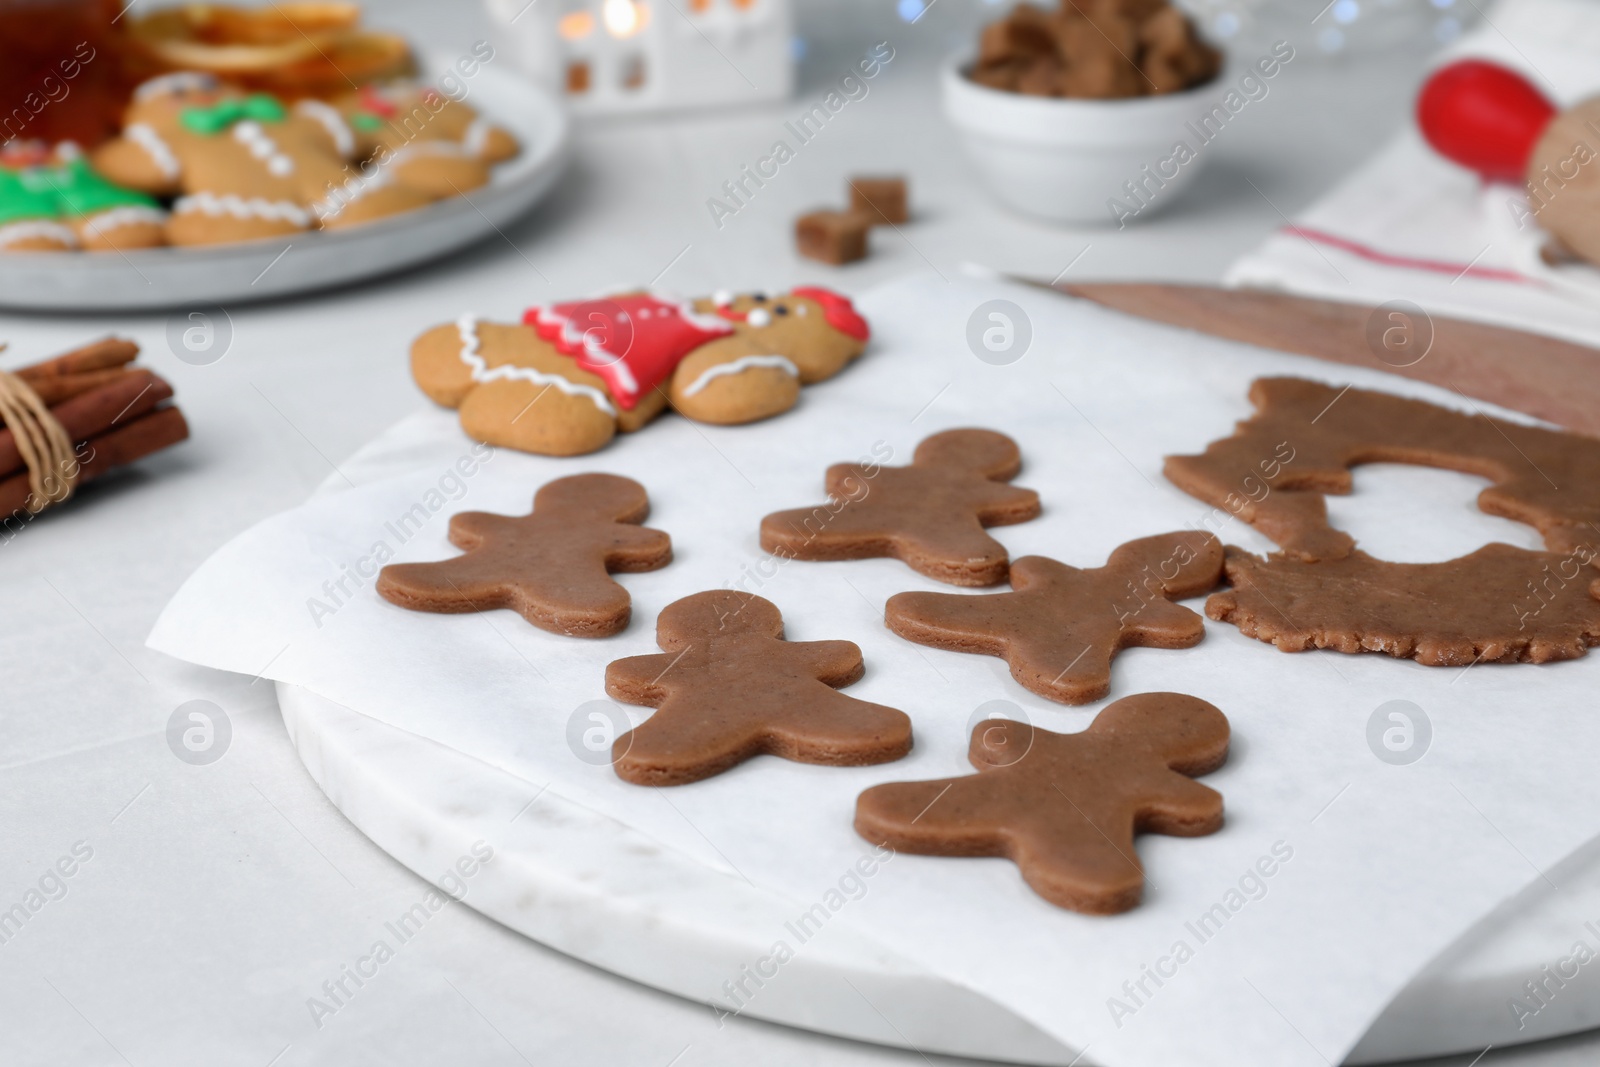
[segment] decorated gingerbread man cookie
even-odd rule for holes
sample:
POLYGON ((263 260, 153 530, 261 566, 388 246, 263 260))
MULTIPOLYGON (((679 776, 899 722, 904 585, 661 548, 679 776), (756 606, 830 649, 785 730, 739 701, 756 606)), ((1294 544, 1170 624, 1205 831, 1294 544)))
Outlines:
POLYGON ((1014 860, 1028 886, 1058 907, 1091 914, 1113 914, 1129 910, 1141 901, 1144 877, 1134 844, 1138 832, 1197 837, 1216 832, 1223 824, 1222 795, 1192 779, 1218 769, 1227 759, 1230 732, 1226 717, 1210 703, 1177 693, 1147 693, 1120 699, 1103 710, 1083 733, 1059 734, 1010 720, 987 720, 973 729, 968 759, 981 773, 942 780, 883 784, 864 791, 858 799, 855 829, 868 841, 904 852, 961 857, 998 856, 1014 860))
POLYGON ((515 157, 520 149, 513 135, 479 115, 473 108, 430 87, 407 82, 381 86, 369 84, 329 102, 337 118, 353 135, 359 156, 392 175, 397 181, 440 198, 461 194, 488 183, 493 165, 515 157))
POLYGON ((670 604, 658 617, 657 642, 664 652, 611 662, 606 675, 606 691, 617 699, 658 709, 645 723, 616 739, 613 750, 616 774, 639 785, 680 785, 711 777, 763 752, 804 763, 852 766, 889 762, 903 757, 912 747, 911 720, 898 710, 852 698, 836 691, 860 679, 865 671, 859 647, 848 641, 785 642, 780 610, 763 598, 731 589, 699 593, 670 604))
POLYGON ((650 509, 644 488, 629 478, 596 473, 565 477, 546 484, 536 493, 532 514, 513 517, 481 512, 462 512, 451 517, 448 539, 466 553, 453 559, 430 563, 392 564, 381 570, 375 588, 385 599, 412 610, 453 613, 510 608, 541 629, 577 637, 604 637, 620 632, 627 627, 632 609, 629 594, 609 574, 656 570, 671 561, 671 539, 661 531, 640 527, 650 509))
POLYGON ((407 184, 395 173, 380 166, 361 166, 361 145, 336 107, 309 99, 289 106, 266 93, 244 93, 226 87, 208 75, 187 73, 161 76, 139 86, 129 107, 121 136, 96 149, 94 165, 114 181, 156 196, 177 196, 167 230, 170 243, 184 245, 217 243, 287 235, 314 228, 336 229, 419 208, 437 199, 437 192, 407 184))
POLYGON ((1064 704, 1083 704, 1103 698, 1109 691, 1112 658, 1124 647, 1188 648, 1205 636, 1201 616, 1169 601, 1206 592, 1218 584, 1223 564, 1223 547, 1212 535, 1190 531, 1159 535, 1129 542, 1116 549, 1104 567, 1082 570, 1039 555, 1021 558, 1010 566, 1012 592, 977 595, 907 592, 890 597, 885 610, 886 625, 899 636, 931 647, 1004 657, 1016 681, 1032 692, 1064 704))
POLYGON ((166 214, 150 196, 114 185, 92 169, 74 144, 66 141, 52 148, 37 142, 12 142, 0 147, 0 249, 11 251, 119 250, 150 247, 165 244, 166 214))
POLYGON ((825 476, 830 505, 781 511, 763 518, 760 543, 766 551, 788 558, 810 560, 847 560, 886 556, 897 557, 922 574, 958 586, 984 586, 1004 580, 1009 562, 1006 548, 986 533, 984 527, 1025 522, 1040 514, 1039 498, 1034 491, 1005 484, 1021 470, 1021 454, 1014 441, 1002 434, 984 429, 957 429, 936 434, 919 443, 909 467, 868 468, 851 463, 831 466, 825 476))
POLYGON ((416 383, 437 403, 459 409, 463 430, 480 441, 548 455, 577 455, 601 449, 616 433, 636 431, 670 406, 692 420, 735 425, 777 415, 796 404, 801 386, 833 375, 865 348, 869 329, 846 298, 822 289, 800 288, 782 295, 719 296, 693 303, 643 291, 529 309, 520 325, 491 323, 470 315, 427 331, 412 345, 411 362, 416 383))

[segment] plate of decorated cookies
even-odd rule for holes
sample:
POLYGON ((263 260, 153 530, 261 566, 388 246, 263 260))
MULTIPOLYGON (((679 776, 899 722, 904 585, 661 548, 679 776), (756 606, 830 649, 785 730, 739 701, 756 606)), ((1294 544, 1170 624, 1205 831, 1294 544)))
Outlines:
POLYGON ((354 5, 303 3, 256 14, 206 4, 156 11, 125 30, 119 50, 127 91, 99 102, 113 114, 96 134, 12 139, 0 151, 0 305, 38 309, 108 310, 259 299, 349 282, 424 262, 493 233, 536 203, 556 181, 566 158, 567 121, 558 103, 544 91, 494 66, 495 50, 485 41, 451 61, 419 63, 403 40, 358 28, 354 5), (352 77, 329 78, 330 63, 352 77))

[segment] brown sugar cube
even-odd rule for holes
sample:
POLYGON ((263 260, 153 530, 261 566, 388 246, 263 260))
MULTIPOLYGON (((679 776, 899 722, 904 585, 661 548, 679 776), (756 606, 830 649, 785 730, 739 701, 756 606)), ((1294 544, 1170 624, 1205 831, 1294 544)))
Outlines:
POLYGON ((980 35, 976 67, 981 68, 985 66, 1002 64, 1013 59, 1017 51, 1014 45, 1009 22, 1004 19, 986 25, 980 35))
POLYGON ((1063 0, 1063 8, 1069 9, 1078 8, 1087 13, 1091 12, 1100 17, 1117 17, 1139 24, 1170 8, 1169 0, 1063 0))
POLYGON ((1121 99, 1144 95, 1149 85, 1135 66, 1119 57, 1109 56, 1070 68, 1066 71, 1064 96, 1093 99, 1121 99))
POLYGON ((850 179, 851 209, 867 216, 873 224, 886 223, 899 225, 909 220, 907 181, 901 177, 880 176, 876 177, 857 177, 850 179))
POLYGON ((1054 16, 1040 8, 1025 3, 1017 6, 1008 17, 987 25, 980 36, 978 56, 980 64, 1052 54, 1055 50, 1051 24, 1054 16))
POLYGON ((867 251, 867 236, 872 221, 865 214, 854 211, 818 210, 797 218, 795 229, 797 249, 800 255, 836 266, 864 259, 867 251))
POLYGON ((1191 40, 1190 27, 1187 19, 1180 10, 1168 7, 1158 12, 1142 22, 1139 27, 1139 39, 1146 48, 1168 54, 1180 52, 1187 48, 1191 40))
POLYGON ((1096 99, 1118 99, 1144 95, 1150 86, 1137 67, 1121 56, 1109 51, 1089 56, 1077 62, 1069 64, 1062 75, 1062 95, 1075 98, 1096 99))
POLYGON ((1179 10, 1166 0, 1120 0, 1120 7, 1123 15, 1133 20, 1137 23, 1141 23, 1155 16, 1161 12, 1170 9, 1179 10))
POLYGON ((1004 91, 1017 92, 1019 80, 1028 67, 1016 60, 1006 60, 980 64, 971 69, 968 76, 974 82, 989 88, 1004 91))
POLYGON ((1185 88, 1201 85, 1214 79, 1222 68, 1222 56, 1219 50, 1196 38, 1191 37, 1189 44, 1182 54, 1178 66, 1185 79, 1185 88))
POLYGON ((1146 47, 1140 66, 1145 77, 1149 79, 1152 93, 1167 93, 1181 91, 1190 85, 1189 59, 1186 44, 1172 45, 1151 45, 1146 47))
POLYGON ((1139 28, 1139 39, 1144 48, 1142 69, 1153 84, 1155 92, 1172 92, 1200 84, 1214 77, 1220 65, 1220 53, 1196 37, 1192 24, 1180 10, 1168 7, 1145 21, 1139 28))
POLYGON ((1094 11, 1088 14, 1074 14, 1070 10, 1057 24, 1058 40, 1066 66, 1064 77, 1064 93, 1070 97, 1105 99, 1138 96, 1148 91, 1149 84, 1132 61, 1137 49, 1137 33, 1132 24, 1115 15, 1094 11))
POLYGON ((1089 34, 1099 39, 1099 47, 1109 50, 1132 61, 1136 55, 1139 41, 1139 23, 1123 14, 1114 4, 1097 4, 1081 10, 1083 19, 1088 23, 1089 34))
POLYGON ((1016 91, 1024 95, 1047 96, 1053 97, 1066 95, 1067 77, 1067 70, 1055 57, 1039 57, 1031 62, 1023 71, 1017 80, 1016 91))
POLYGON ((1221 68, 1221 54, 1198 36, 1192 19, 1169 0, 1060 0, 1049 12, 1026 2, 1018 5, 1005 19, 986 25, 979 42, 978 58, 968 74, 972 81, 991 88, 1034 96, 1112 99, 1181 91, 1213 79, 1221 68))

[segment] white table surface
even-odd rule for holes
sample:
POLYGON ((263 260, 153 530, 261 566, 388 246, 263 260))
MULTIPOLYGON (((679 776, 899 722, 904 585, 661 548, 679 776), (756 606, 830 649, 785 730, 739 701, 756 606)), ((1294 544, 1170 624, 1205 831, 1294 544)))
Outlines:
MULTIPOLYGON (((552 201, 503 236, 433 266, 311 300, 231 308, 233 344, 218 363, 191 367, 166 348, 167 316, 0 316, 8 367, 114 330, 142 342, 147 363, 171 380, 194 431, 190 442, 86 491, 75 503, 0 541, 0 592, 9 613, 0 649, 7 699, 0 706, 0 911, 12 904, 80 840, 94 855, 0 952, 0 1063, 278 1065, 597 1063, 678 1064, 912 1064, 924 1058, 735 1018, 720 1026, 707 1009, 619 979, 529 942, 460 906, 450 905, 318 1029, 305 1005, 428 887, 366 840, 321 795, 291 751, 268 684, 187 667, 142 648, 158 610, 195 565, 235 532, 302 499, 362 442, 425 401, 410 382, 404 352, 417 331, 470 310, 512 318, 527 304, 647 280, 684 292, 816 281, 854 291, 907 271, 955 273, 969 260, 1026 275, 1214 281, 1229 262, 1327 188, 1404 121, 1423 57, 1401 53, 1337 66, 1302 55, 1218 142, 1196 187, 1175 211, 1120 232, 1047 229, 1007 216, 982 197, 938 113, 933 68, 985 12, 970 0, 943 0, 913 27, 896 21, 890 4, 800 3, 800 31, 810 40, 798 99, 814 98, 864 46, 887 37, 898 54, 864 100, 855 102, 719 232, 704 205, 723 180, 762 154, 797 106, 582 129, 576 165, 552 201), (788 228, 798 211, 840 199, 845 174, 864 171, 910 173, 917 216, 902 236, 879 230, 870 260, 837 272, 795 259, 788 228), (167 749, 165 724, 177 705, 198 697, 216 702, 232 721, 232 746, 217 764, 191 767, 167 749), (549 1010, 511 1011, 501 989, 536 987, 549 1010)), ((464 51, 489 28, 466 2, 392 0, 373 17, 409 29, 447 55, 464 51)), ((1600 1039, 1577 1038, 1529 1049, 1490 1051, 1484 1064, 1548 1067, 1594 1062, 1600 1039)), ((272 269, 293 270, 293 250, 272 269)))

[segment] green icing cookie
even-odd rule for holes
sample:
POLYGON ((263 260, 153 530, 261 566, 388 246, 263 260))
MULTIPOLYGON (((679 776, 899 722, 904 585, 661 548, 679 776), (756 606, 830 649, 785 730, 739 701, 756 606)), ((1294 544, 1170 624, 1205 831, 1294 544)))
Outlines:
POLYGON ((48 190, 41 192, 25 179, 27 173, 0 169, 0 224, 27 219, 44 218, 53 219, 59 215, 58 203, 53 193, 48 190))
POLYGON ((157 201, 147 195, 115 185, 91 168, 85 159, 75 158, 61 163, 14 170, 0 168, 0 223, 36 218, 74 219, 121 207, 159 208, 157 201))
POLYGON ((284 121, 288 115, 282 103, 269 94, 256 93, 239 99, 227 99, 210 106, 185 108, 180 114, 180 121, 186 129, 203 136, 215 136, 227 130, 235 123, 246 120, 275 123, 284 121))

